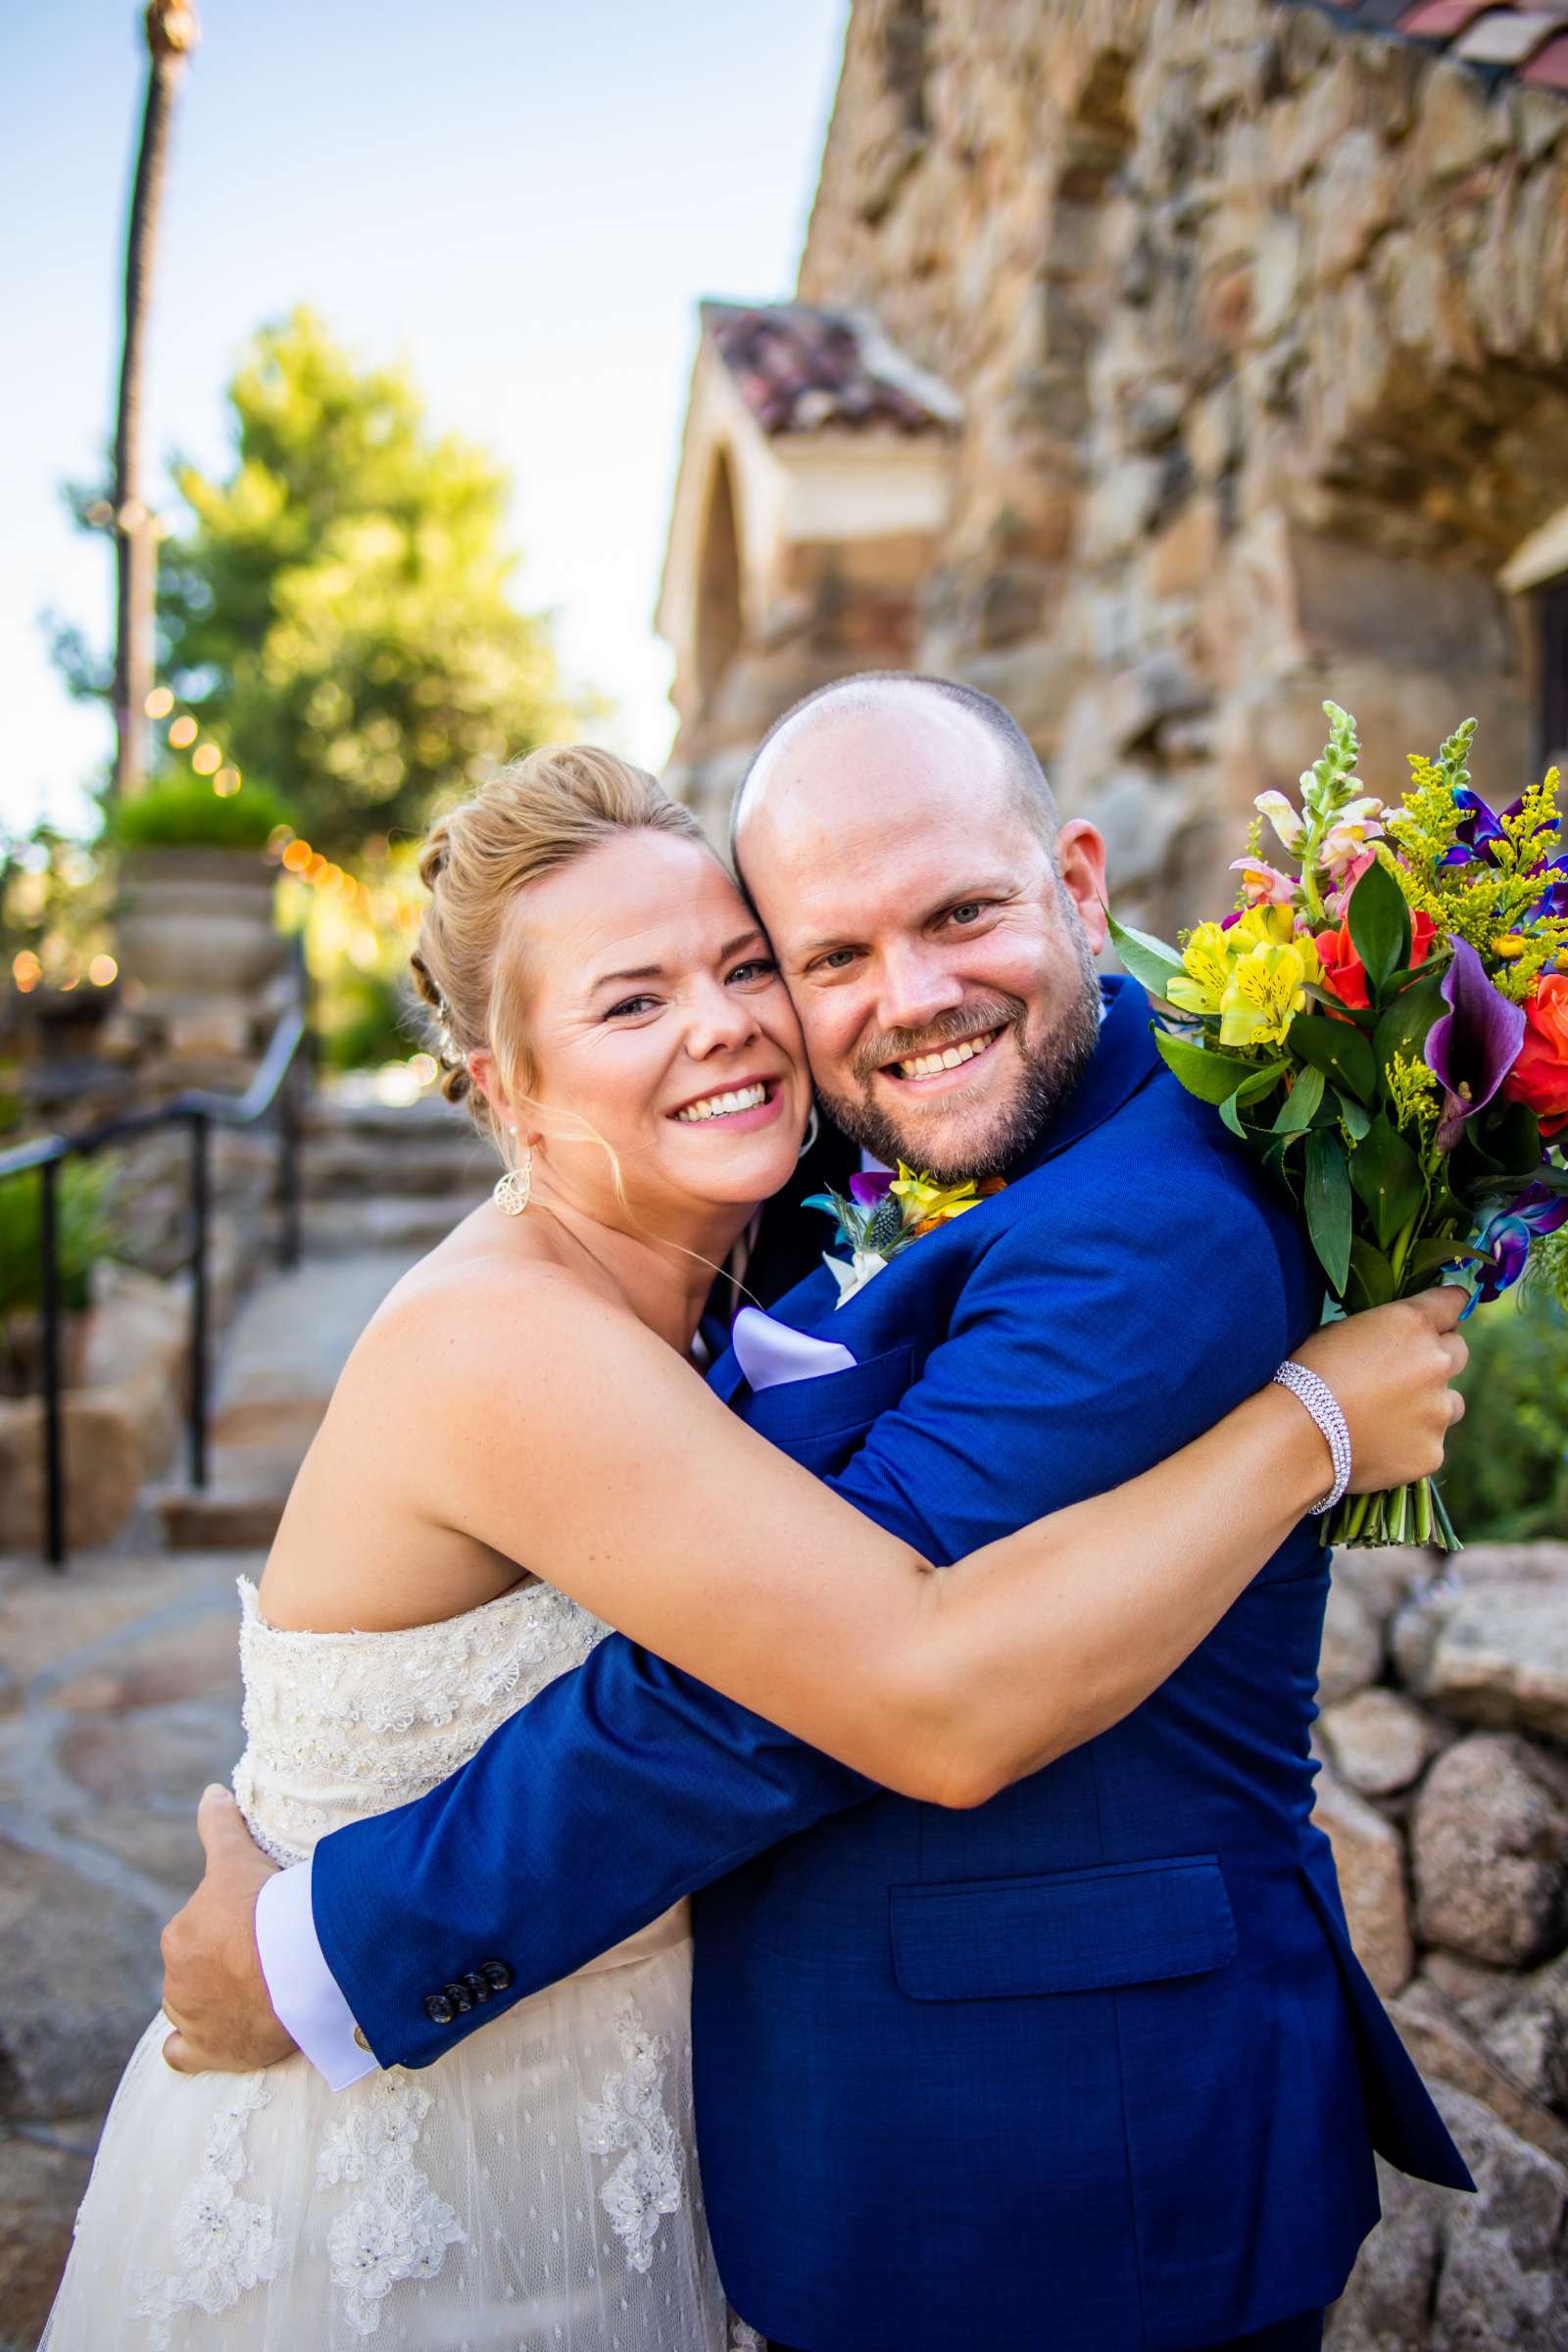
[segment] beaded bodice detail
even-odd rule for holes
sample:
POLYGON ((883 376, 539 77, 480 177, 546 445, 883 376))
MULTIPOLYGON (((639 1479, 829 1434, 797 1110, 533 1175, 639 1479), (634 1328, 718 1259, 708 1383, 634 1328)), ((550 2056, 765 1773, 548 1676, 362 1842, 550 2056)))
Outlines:
POLYGON ((240 1644, 247 1744, 233 1775, 234 1793, 257 1840, 277 1862, 291 1863, 309 1856, 318 1838, 343 1826, 420 1797, 467 1761, 499 1726, 557 1677, 582 1662, 610 1630, 557 1589, 532 1579, 485 1604, 443 1622, 391 1632, 322 1634, 275 1629, 262 1617, 256 1586, 242 1576, 240 1644))

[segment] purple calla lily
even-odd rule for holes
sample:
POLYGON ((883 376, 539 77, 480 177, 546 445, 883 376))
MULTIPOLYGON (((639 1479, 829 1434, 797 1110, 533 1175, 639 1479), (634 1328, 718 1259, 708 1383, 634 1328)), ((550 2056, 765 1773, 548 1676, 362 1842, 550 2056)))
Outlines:
POLYGON ((1524 1271, 1533 1238, 1560 1230, 1568 1221, 1568 1198, 1535 1182, 1493 1218, 1479 1236, 1476 1247, 1490 1255, 1493 1262, 1480 1281, 1476 1296, 1481 1303, 1490 1303, 1519 1280, 1524 1271))
POLYGON ((1440 1150, 1452 1151, 1468 1121, 1491 1102, 1518 1056, 1527 1029, 1524 1009, 1501 996, 1488 977, 1481 958, 1469 942, 1458 941, 1440 990, 1450 1010, 1434 1022, 1425 1041, 1425 1061, 1445 1089, 1445 1103, 1436 1138, 1440 1150))
POLYGON ((858 1206, 873 1209, 885 1200, 894 1180, 894 1172, 890 1170, 876 1170, 854 1173, 849 1180, 849 1195, 858 1206))

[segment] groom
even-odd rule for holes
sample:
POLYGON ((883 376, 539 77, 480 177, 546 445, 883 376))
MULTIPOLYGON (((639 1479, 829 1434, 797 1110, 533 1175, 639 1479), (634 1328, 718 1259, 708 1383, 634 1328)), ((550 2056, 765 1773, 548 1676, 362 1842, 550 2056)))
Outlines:
MULTIPOLYGON (((1454 2187, 1469 2178, 1349 1946, 1327 1840, 1312 1826, 1308 1734, 1328 1570, 1311 1523, 1295 1534, 1188 1663, 1124 1722, 981 1806, 949 1812, 883 1792, 615 1636, 538 1697, 431 1798, 338 1833, 268 1886, 252 1936, 259 1867, 234 1814, 211 1828, 209 1879, 166 1937, 171 2000, 197 2063, 258 2064, 290 2046, 267 1998, 336 2085, 375 2063, 418 2066, 697 1889, 693 2031, 702 2183, 729 2298, 778 2344, 814 2352, 933 2352, 1019 2345, 1058 2352, 1292 2352, 1313 2344, 1378 2209, 1372 2153, 1454 2187)), ((1006 1189, 904 1252, 845 1302, 819 1263, 716 1362, 713 1385, 750 1423, 931 1559, 946 1561, 1152 1465, 1261 1385, 1314 1323, 1322 1291, 1296 1224, 1217 1120, 1163 1072, 1140 990, 1093 972, 1102 935, 1103 844, 1087 823, 1061 824, 1029 745, 1002 708, 964 687, 900 676, 845 680, 789 712, 762 747, 737 808, 736 853, 801 1015, 822 1104, 854 1146, 947 1180, 1000 1173, 1006 1189)), ((767 1298, 814 1259, 823 1236, 785 1203, 762 1223, 747 1280, 767 1298)))

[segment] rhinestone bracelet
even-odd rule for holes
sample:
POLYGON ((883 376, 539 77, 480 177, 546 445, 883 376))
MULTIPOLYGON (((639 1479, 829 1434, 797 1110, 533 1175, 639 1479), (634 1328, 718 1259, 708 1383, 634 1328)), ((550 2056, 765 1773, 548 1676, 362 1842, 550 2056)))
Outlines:
POLYGON ((1271 1381, 1289 1390, 1304 1407, 1325 1439, 1331 1453, 1334 1478, 1330 1490, 1311 1508, 1311 1516, 1321 1515, 1335 1506, 1346 1494, 1351 1474, 1352 1460, 1349 1429, 1341 1406, 1327 1383, 1310 1368, 1291 1358, 1276 1369, 1271 1381))

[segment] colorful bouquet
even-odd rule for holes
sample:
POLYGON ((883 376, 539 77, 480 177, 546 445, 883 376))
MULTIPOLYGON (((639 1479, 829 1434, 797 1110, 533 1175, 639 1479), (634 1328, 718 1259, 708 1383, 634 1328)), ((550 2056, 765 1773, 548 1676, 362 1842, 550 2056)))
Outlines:
MULTIPOLYGON (((1354 719, 1329 702, 1330 743, 1300 783, 1300 809, 1279 791, 1260 794, 1235 912, 1182 935, 1181 952, 1112 921, 1111 932, 1126 970, 1171 1012, 1154 1039, 1173 1074, 1250 1147, 1299 1204, 1334 1300, 1346 1311, 1411 1295, 1443 1279, 1468 1279, 1476 1301, 1495 1298, 1529 1271, 1568 1305, 1568 854, 1554 770, 1498 815, 1474 792, 1466 763, 1476 725, 1467 720, 1431 760, 1412 757, 1410 788, 1388 806, 1361 788, 1354 719), (1279 843, 1280 865, 1262 856, 1264 820, 1279 843)), ((1327 1543, 1459 1544, 1431 1480, 1390 1493, 1346 1498, 1324 1529, 1327 1543)))

